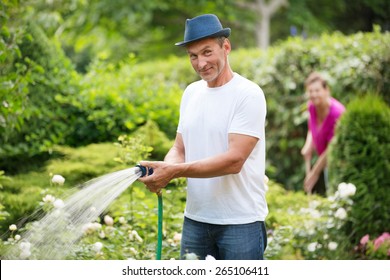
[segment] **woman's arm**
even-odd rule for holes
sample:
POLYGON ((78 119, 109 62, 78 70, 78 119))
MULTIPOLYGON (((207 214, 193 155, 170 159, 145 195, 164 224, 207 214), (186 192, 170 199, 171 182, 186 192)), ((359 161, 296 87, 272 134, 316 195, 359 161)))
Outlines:
POLYGON ((310 171, 306 176, 304 182, 304 189, 307 193, 311 193, 314 186, 318 180, 322 171, 325 169, 327 161, 327 150, 325 150, 319 157, 313 167, 310 171))
POLYGON ((306 175, 310 173, 311 167, 311 162, 313 149, 314 149, 312 141, 312 136, 310 131, 308 131, 305 143, 301 151, 301 153, 304 158, 305 162, 305 167, 306 175))

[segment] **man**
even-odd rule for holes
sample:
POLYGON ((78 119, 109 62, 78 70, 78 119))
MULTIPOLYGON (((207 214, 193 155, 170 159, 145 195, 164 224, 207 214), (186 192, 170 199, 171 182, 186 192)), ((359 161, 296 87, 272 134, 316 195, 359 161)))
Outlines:
POLYGON ((266 231, 264 221, 268 213, 268 209, 265 197, 265 127, 266 105, 264 94, 258 85, 233 72, 229 64, 228 56, 231 51, 231 45, 229 40, 230 28, 223 28, 218 18, 210 13, 186 20, 184 41, 175 44, 186 48, 192 66, 202 79, 189 85, 184 91, 180 108, 180 118, 175 141, 163 162, 141 162, 141 164, 154 169, 154 174, 139 179, 150 191, 158 193, 174 178, 186 177, 188 182, 187 197, 181 244, 181 257, 188 253, 195 253, 200 260, 210 255, 217 259, 262 259, 267 242, 266 231))

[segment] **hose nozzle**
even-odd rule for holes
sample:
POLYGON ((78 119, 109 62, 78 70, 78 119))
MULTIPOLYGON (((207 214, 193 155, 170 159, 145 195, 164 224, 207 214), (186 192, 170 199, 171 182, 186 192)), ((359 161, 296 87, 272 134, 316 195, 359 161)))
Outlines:
POLYGON ((141 172, 141 176, 140 177, 148 176, 153 174, 153 168, 149 168, 141 165, 139 164, 135 166, 138 167, 140 171, 138 172, 141 172))

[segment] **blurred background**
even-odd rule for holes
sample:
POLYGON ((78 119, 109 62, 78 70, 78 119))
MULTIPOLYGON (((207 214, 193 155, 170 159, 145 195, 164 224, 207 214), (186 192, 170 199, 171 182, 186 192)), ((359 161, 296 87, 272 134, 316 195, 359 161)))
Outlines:
MULTIPOLYGON (((182 91, 187 85, 198 79, 189 63, 184 50, 173 45, 183 39, 185 20, 204 13, 215 13, 225 27, 230 27, 233 51, 229 57, 233 70, 261 85, 267 100, 267 176, 271 179, 269 196, 270 216, 266 226, 275 231, 274 240, 280 240, 270 251, 273 258, 322 258, 306 248, 320 235, 298 235, 285 227, 289 225, 302 226, 302 213, 295 212, 310 200, 303 192, 304 164, 300 151, 304 143, 307 130, 306 100, 303 83, 309 72, 319 71, 327 78, 333 95, 344 104, 351 113, 339 127, 337 134, 343 135, 334 144, 330 158, 331 184, 328 195, 333 195, 341 182, 354 183, 357 189, 350 217, 345 223, 343 236, 337 229, 334 233, 346 245, 337 247, 340 255, 330 254, 323 258, 368 258, 366 252, 357 252, 353 249, 363 235, 379 236, 390 229, 390 163, 390 116, 390 2, 386 0, 329 1, 325 0, 163 0, 0 0, 0 229, 5 232, 9 224, 19 221, 21 227, 32 220, 24 217, 38 207, 42 196, 50 193, 60 195, 63 191, 49 183, 52 174, 60 174, 67 178, 63 188, 70 188, 87 180, 136 163, 146 157, 161 161, 175 137, 182 91), (291 233, 296 243, 284 242, 291 233)), ((143 222, 144 209, 134 201, 145 199, 144 191, 128 192, 125 198, 134 197, 128 206, 122 199, 109 213, 117 217, 130 213, 129 219, 141 232, 152 226, 143 222)), ((185 198, 185 191, 175 194, 180 206, 172 198, 172 212, 181 213, 185 198)), ((180 231, 181 217, 176 217, 173 230, 180 231)), ((121 256, 113 254, 111 258, 129 257, 125 253, 121 256)), ((330 232, 320 230, 321 238, 330 232)), ((150 198, 148 205, 153 205, 155 198, 150 198)), ((184 182, 174 182, 178 185, 184 187, 184 182)))

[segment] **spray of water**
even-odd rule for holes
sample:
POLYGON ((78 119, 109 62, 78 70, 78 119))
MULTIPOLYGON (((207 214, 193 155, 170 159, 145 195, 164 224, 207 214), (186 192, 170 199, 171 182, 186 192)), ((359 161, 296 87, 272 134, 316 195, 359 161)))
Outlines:
POLYGON ((41 220, 34 222, 29 230, 24 234, 19 242, 8 250, 5 255, 5 259, 20 259, 57 260, 64 259, 74 250, 74 245, 80 238, 91 223, 125 190, 136 180, 141 176, 142 172, 137 166, 105 175, 86 182, 79 191, 72 195, 64 201, 64 204, 48 213, 41 220))

